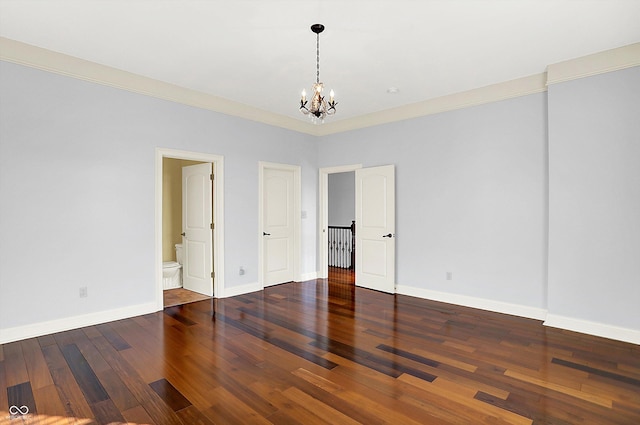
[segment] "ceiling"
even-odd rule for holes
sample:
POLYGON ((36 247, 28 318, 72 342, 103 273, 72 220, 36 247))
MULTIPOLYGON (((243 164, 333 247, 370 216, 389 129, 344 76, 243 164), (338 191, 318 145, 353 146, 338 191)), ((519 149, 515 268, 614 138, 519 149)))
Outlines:
POLYGON ((320 76, 326 87, 335 89, 338 112, 330 120, 343 120, 543 72, 548 65, 640 41, 640 0, 200 0, 0 0, 0 35, 4 37, 227 99, 302 121, 308 120, 298 112, 300 92, 304 87, 309 93, 316 76, 316 39, 309 26, 321 22, 326 28, 320 37, 320 76), (397 93, 388 93, 393 86, 397 93))

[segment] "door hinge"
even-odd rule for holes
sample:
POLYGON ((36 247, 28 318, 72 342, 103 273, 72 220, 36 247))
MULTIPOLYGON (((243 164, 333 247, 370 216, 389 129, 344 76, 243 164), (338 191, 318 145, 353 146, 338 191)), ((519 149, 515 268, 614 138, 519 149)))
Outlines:
POLYGON ((210 229, 213 229, 211 230, 215 229, 214 223, 211 223, 210 225, 210 229))
POLYGON ((215 274, 214 272, 211 272, 211 278, 214 278, 215 274))
POLYGON ((212 174, 214 173, 210 174, 210 180, 213 181, 214 179, 214 174, 212 174))

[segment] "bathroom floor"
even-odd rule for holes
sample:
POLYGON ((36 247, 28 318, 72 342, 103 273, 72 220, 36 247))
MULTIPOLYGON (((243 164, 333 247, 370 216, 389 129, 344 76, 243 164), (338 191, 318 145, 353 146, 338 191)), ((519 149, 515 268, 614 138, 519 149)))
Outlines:
POLYGON ((164 304, 164 308, 203 300, 211 298, 211 297, 191 291, 181 288, 163 290, 164 304))

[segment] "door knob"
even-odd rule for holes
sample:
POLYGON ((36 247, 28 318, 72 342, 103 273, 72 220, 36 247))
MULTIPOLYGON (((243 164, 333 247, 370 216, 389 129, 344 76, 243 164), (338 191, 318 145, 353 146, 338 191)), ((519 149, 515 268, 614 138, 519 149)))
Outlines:
POLYGON ((383 237, 388 238, 394 237, 392 236, 394 235, 390 233, 386 235, 383 235, 383 237))
POLYGON ((182 236, 184 237, 186 235, 185 232, 182 232, 181 235, 182 236))
POLYGON ((268 236, 272 234, 269 233, 263 232, 263 236, 268 236))

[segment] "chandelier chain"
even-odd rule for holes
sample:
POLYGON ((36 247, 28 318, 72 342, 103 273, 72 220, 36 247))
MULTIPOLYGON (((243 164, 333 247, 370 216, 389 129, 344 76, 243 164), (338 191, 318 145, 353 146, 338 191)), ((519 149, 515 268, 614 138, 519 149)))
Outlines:
POLYGON ((319 63, 319 33, 315 35, 317 35, 317 83, 319 83, 319 73, 320 75, 319 68, 320 70, 319 63))

